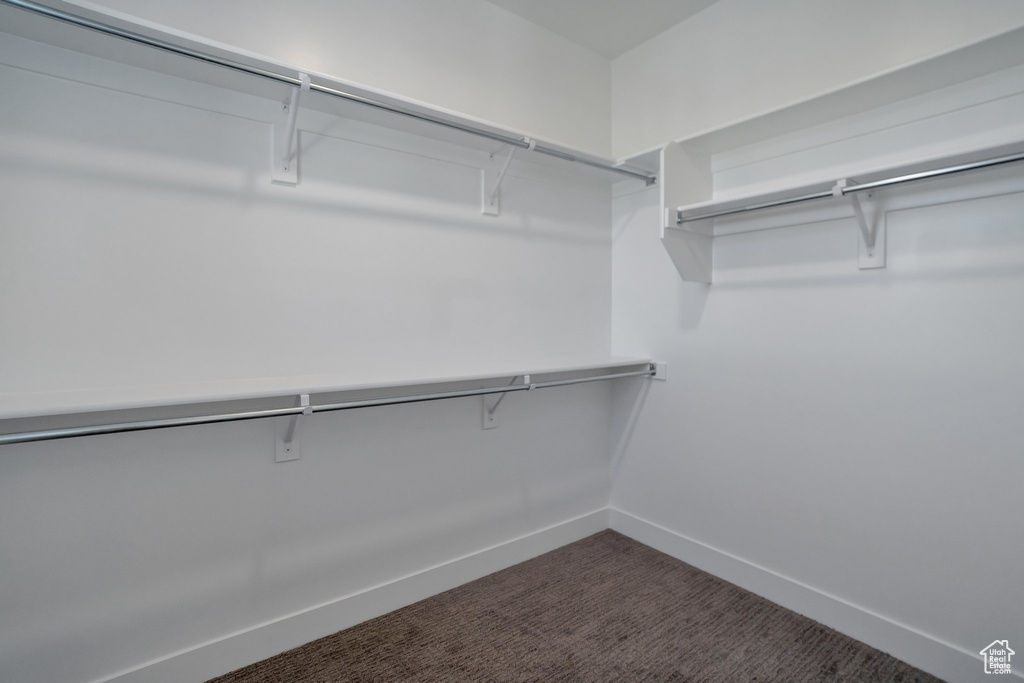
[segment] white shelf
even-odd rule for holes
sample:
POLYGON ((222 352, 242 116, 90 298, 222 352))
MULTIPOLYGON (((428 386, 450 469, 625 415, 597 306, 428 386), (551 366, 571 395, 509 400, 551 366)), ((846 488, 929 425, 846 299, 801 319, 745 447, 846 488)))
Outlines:
POLYGON ((857 261, 861 270, 885 267, 885 224, 874 227, 857 213, 860 200, 831 200, 827 197, 840 179, 858 184, 1014 154, 1024 151, 1024 126, 1019 114, 1024 108, 1024 29, 1014 29, 789 106, 693 135, 630 159, 638 167, 651 167, 656 157, 660 185, 662 242, 683 280, 708 284, 713 280, 713 247, 715 235, 736 232, 739 214, 694 221, 698 217, 753 207, 807 195, 827 195, 823 199, 764 209, 752 224, 756 230, 788 224, 780 216, 810 222, 855 215, 863 237, 857 261), (677 226, 677 213, 690 222, 677 226))
MULTIPOLYGON (((591 163, 616 166, 617 162, 525 131, 511 129, 452 110, 440 108, 298 65, 286 63, 256 53, 84 2, 45 0, 44 4, 51 8, 248 67, 295 76, 300 72, 309 75, 316 84, 435 118, 513 139, 530 138, 542 146, 585 163, 575 164, 554 157, 537 154, 531 156, 534 162, 612 181, 623 177, 585 165, 591 163)), ((6 34, 137 68, 278 102, 287 101, 293 89, 289 85, 157 49, 38 15, 0 3, 0 36, 6 34)), ((464 132, 316 92, 309 92, 302 97, 301 108, 369 123, 492 153, 501 143, 464 132)))
MULTIPOLYGON (((986 39, 903 65, 872 77, 844 85, 810 98, 697 132, 672 141, 696 149, 707 155, 714 155, 805 130, 840 119, 896 103, 975 79, 997 71, 1024 64, 1024 28, 1017 28, 986 39)), ((654 171, 658 170, 660 146, 627 156, 624 161, 634 167, 654 171)))
POLYGON ((0 420, 162 407, 268 398, 294 397, 300 394, 316 395, 402 388, 420 389, 434 385, 473 382, 486 383, 528 374, 532 377, 547 377, 577 373, 610 371, 649 364, 649 359, 618 357, 588 357, 547 359, 504 365, 498 364, 438 371, 429 374, 399 373, 378 368, 340 375, 321 375, 261 378, 176 385, 106 387, 92 390, 11 394, 0 394, 0 420))

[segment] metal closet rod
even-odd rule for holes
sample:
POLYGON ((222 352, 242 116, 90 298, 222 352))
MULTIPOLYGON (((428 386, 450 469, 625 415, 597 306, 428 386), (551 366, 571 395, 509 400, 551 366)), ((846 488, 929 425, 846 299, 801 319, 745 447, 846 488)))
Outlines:
POLYGON ((0 445, 53 440, 85 436, 140 431, 192 425, 239 421, 302 414, 311 407, 313 413, 338 411, 377 406, 404 404, 456 398, 525 391, 631 377, 653 376, 657 369, 651 363, 646 370, 601 375, 586 377, 444 392, 333 403, 310 406, 260 410, 188 417, 160 419, 4 434, 0 434, 0 445))
MULTIPOLYGON (((66 12, 26 0, 0 0, 1 3, 54 19, 150 47, 236 71, 295 86, 301 86, 300 78, 235 62, 206 53, 66 12)), ((530 148, 530 142, 521 138, 497 133, 469 125, 451 121, 363 96, 311 82, 309 90, 327 95, 485 138, 524 149, 530 148)), ((584 159, 537 143, 532 150, 549 156, 642 180, 648 185, 656 183, 656 176, 635 172, 609 163, 584 159)))
MULTIPOLYGON (((874 190, 896 185, 979 169, 1017 162, 1024 161, 1024 152, 1009 155, 899 176, 837 188, 842 195, 874 190)), ((691 216, 683 217, 680 210, 677 220, 679 224, 755 211, 836 196, 832 189, 820 192, 813 193, 721 211, 691 216)))

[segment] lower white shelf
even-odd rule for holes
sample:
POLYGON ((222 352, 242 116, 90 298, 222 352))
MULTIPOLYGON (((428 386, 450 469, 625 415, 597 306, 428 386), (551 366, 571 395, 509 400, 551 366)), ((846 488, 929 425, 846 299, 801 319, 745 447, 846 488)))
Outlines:
POLYGON ((631 377, 653 377, 665 372, 649 359, 625 358, 596 359, 526 364, 513 369, 479 371, 471 373, 354 383, 339 383, 336 377, 263 379, 174 388, 153 387, 80 392, 71 395, 56 393, 2 397, 0 445, 194 425, 277 417, 293 417, 283 440, 286 450, 294 437, 297 417, 314 413, 475 396, 485 396, 631 377))

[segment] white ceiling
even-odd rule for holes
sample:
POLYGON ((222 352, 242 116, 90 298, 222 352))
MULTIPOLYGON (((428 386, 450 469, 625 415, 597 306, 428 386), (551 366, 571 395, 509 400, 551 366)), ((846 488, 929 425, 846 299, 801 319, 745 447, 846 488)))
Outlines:
POLYGON ((608 58, 616 57, 713 4, 718 0, 489 0, 490 2, 608 58))

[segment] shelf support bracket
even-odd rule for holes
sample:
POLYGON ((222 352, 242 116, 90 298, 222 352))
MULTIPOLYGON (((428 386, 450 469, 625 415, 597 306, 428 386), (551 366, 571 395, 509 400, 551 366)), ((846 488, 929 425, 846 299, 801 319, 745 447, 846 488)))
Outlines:
POLYGON ((301 442, 299 432, 300 417, 312 415, 312 409, 309 394, 301 394, 299 398, 299 407, 303 408, 301 415, 295 415, 290 418, 282 436, 277 440, 276 449, 276 462, 285 462, 299 459, 301 455, 301 442))
MULTIPOLYGON (((507 394, 508 393, 500 393, 500 394, 482 397, 482 429, 495 429, 498 425, 496 414, 497 409, 507 394)), ((530 385, 530 375, 524 375, 522 384, 526 385, 530 385)), ((514 386, 517 384, 518 376, 513 378, 509 386, 514 386)))
MULTIPOLYGON (((510 150, 498 173, 492 188, 488 189, 487 178, 488 174, 486 169, 481 170, 481 191, 482 195, 481 214, 486 215, 499 215, 500 209, 500 190, 502 182, 517 150, 516 146, 510 145, 510 150)), ((526 150, 533 151, 536 146, 536 141, 530 138, 523 138, 528 145, 526 150)), ((493 160, 494 153, 490 156, 493 160)))
POLYGON ((297 150, 297 133, 296 129, 300 98, 303 92, 310 89, 310 78, 307 74, 299 73, 300 86, 293 88, 288 100, 284 102, 281 113, 274 121, 272 148, 272 183, 277 184, 294 186, 298 183, 297 172, 298 155, 297 150))
MULTIPOLYGON (((847 179, 840 179, 833 188, 833 195, 837 197, 845 196, 850 200, 858 225, 860 233, 858 264, 860 269, 871 269, 884 268, 886 264, 886 245, 885 220, 879 220, 881 212, 877 210, 873 220, 869 221, 865 213, 858 195, 846 191, 851 181, 847 179)), ((872 196, 869 192, 868 197, 872 196)))
POLYGON ((713 265, 713 246, 714 230, 713 219, 692 223, 683 228, 679 223, 679 206, 711 200, 713 193, 710 152, 705 146, 688 144, 670 143, 661 150, 659 175, 661 216, 660 235, 662 243, 679 274, 684 281, 708 284, 712 283, 713 265))

